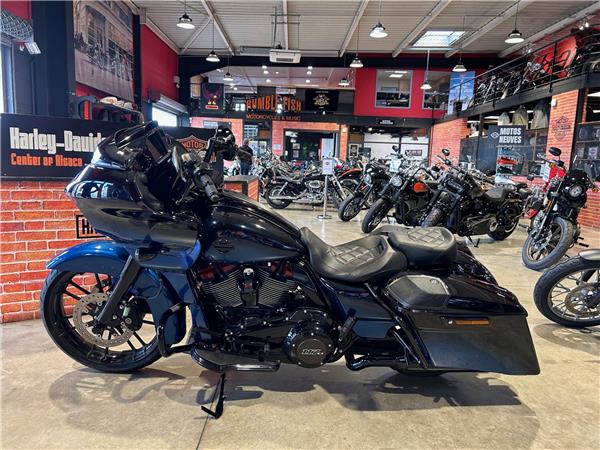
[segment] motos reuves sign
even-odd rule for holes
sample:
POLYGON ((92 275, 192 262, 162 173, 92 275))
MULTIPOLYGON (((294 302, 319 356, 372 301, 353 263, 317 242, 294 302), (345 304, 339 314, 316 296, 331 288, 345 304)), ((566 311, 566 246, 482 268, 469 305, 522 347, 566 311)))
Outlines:
MULTIPOLYGON (((16 179, 41 179, 72 178, 90 161, 98 143, 115 132, 132 125, 121 123, 116 123, 66 118, 8 114, 0 114, 0 135, 1 177, 16 179)), ((185 127, 165 128, 165 131, 179 141, 187 150, 202 150, 206 145, 208 139, 214 135, 214 130, 185 127)))

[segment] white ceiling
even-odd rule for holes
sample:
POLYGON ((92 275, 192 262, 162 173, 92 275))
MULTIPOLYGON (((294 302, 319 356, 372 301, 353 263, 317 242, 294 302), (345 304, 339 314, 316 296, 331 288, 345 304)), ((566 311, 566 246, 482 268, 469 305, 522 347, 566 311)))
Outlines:
POLYGON ((236 86, 239 93, 251 92, 255 92, 257 86, 274 86, 286 88, 331 88, 342 89, 337 85, 342 77, 353 79, 353 69, 313 67, 311 75, 307 73, 307 67, 273 67, 269 66, 266 71, 270 72, 266 75, 261 67, 226 67, 221 70, 214 70, 203 75, 208 77, 210 82, 227 84, 232 83, 236 86), (228 70, 234 78, 234 82, 224 82, 223 77, 228 70), (265 82, 268 78, 272 82, 265 82), (310 81, 308 84, 306 80, 310 81))
MULTIPOLYGON (((145 10, 148 24, 158 32, 182 55, 204 55, 212 48, 213 27, 210 16, 216 17, 214 48, 221 56, 233 52, 238 55, 265 55, 273 43, 275 12, 279 16, 275 42, 290 48, 300 48, 305 56, 335 56, 344 51, 355 52, 358 47, 361 53, 392 53, 403 41, 408 48, 425 30, 462 30, 464 22, 465 35, 461 41, 473 40, 462 51, 477 53, 485 52, 500 53, 511 46, 503 40, 513 28, 516 0, 381 0, 381 19, 389 34, 385 39, 373 39, 368 36, 370 29, 379 19, 379 0, 342 0, 332 1, 310 0, 187 0, 187 11, 196 26, 193 31, 177 28, 176 23, 184 8, 184 1, 130 0, 131 6, 145 10)), ((576 0, 520 0, 517 26, 526 38, 532 36, 543 37, 544 31, 569 17, 574 20, 585 11, 590 14, 600 10, 600 1, 576 0)))

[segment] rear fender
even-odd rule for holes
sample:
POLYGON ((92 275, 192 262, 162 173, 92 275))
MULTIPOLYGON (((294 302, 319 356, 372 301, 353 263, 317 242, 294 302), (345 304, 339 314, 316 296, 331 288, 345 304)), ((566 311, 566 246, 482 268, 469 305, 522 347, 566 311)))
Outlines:
MULTIPOLYGON (((47 269, 80 273, 87 272, 105 274, 118 279, 130 254, 125 247, 112 241, 104 240, 83 243, 67 249, 58 255, 47 264, 47 269)), ((155 323, 157 325, 164 312, 177 303, 181 301, 177 293, 181 288, 176 289, 156 271, 145 267, 140 273, 131 289, 132 294, 146 299, 155 323)), ((185 334, 185 309, 182 309, 168 320, 165 329, 166 343, 172 345, 181 341, 185 334)))
POLYGON ((583 259, 587 261, 596 261, 600 262, 600 249, 589 249, 591 250, 586 250, 579 253, 579 256, 583 259))

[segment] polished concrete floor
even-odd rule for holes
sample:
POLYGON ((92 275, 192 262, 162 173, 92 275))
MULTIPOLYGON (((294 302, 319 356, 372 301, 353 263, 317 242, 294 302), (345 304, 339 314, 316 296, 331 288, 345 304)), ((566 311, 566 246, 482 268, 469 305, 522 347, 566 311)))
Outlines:
MULTIPOLYGON (((523 267, 519 256, 525 233, 520 229, 504 243, 483 239, 475 252, 502 284, 516 293, 530 313, 529 322, 541 366, 541 375, 523 377, 470 373, 445 375, 438 378, 416 379, 382 368, 351 372, 341 363, 310 370, 285 365, 277 373, 234 373, 229 376, 225 414, 220 420, 209 419, 199 408, 212 400, 217 376, 200 368, 186 355, 173 356, 133 375, 113 375, 98 373, 73 362, 53 345, 39 321, 2 325, 1 402, 1 449, 88 449, 113 448, 126 449, 263 448, 466 448, 511 449, 517 448, 582 449, 600 448, 600 329, 570 330, 547 321, 533 308, 532 291, 539 274, 523 267)), ((358 221, 342 223, 336 217, 322 222, 315 217, 320 211, 292 206, 283 213, 298 225, 309 226, 329 243, 339 243, 360 236, 358 221)), ((600 233, 586 230, 584 234, 590 243, 600 246, 600 233)))

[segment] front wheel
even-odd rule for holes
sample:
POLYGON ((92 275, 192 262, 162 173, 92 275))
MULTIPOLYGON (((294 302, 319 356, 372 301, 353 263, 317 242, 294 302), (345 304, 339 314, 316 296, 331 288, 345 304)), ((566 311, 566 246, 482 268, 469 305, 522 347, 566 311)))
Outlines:
POLYGON ((522 251, 522 259, 525 266, 533 270, 541 270, 552 266, 561 260, 573 242, 575 234, 575 226, 569 221, 561 217, 556 217, 550 224, 547 229, 543 230, 534 237, 534 230, 530 233, 525 242, 522 251))
POLYGON ((332 203, 335 209, 339 209, 340 205, 342 204, 344 200, 353 194, 353 190, 349 188, 349 187, 345 185, 341 185, 341 190, 334 189, 331 198, 332 203))
POLYGON ((578 328, 600 325, 600 261, 588 261, 578 256, 561 263, 544 273, 537 282, 534 291, 534 300, 537 308, 546 318, 563 326, 578 328))
POLYGON ((277 209, 283 209, 290 205, 291 200, 272 199, 272 197, 282 196, 285 195, 283 190, 283 186, 279 185, 274 185, 267 189, 265 193, 265 197, 268 203, 272 208, 277 209))
POLYGON ((420 227, 431 227, 438 226, 442 221, 444 217, 444 213, 440 208, 434 207, 427 215, 423 220, 420 227))
POLYGON ((391 205, 386 199, 381 198, 373 203, 365 215, 361 224, 361 229, 363 233, 369 233, 375 229, 381 222, 385 218, 387 214, 390 209, 391 205))
POLYGON ((341 204, 338 210, 338 217, 343 221, 348 221, 356 217, 361 210, 365 200, 363 195, 357 194, 352 194, 345 199, 341 204))
POLYGON ((156 361, 160 356, 156 336, 155 326, 146 301, 140 298, 129 295, 130 299, 119 307, 117 319, 110 326, 100 327, 94 320, 105 305, 114 282, 111 276, 99 273, 79 273, 54 270, 47 277, 41 293, 41 318, 49 335, 61 350, 77 362, 102 372, 117 373, 128 373, 142 368, 156 361))

